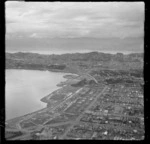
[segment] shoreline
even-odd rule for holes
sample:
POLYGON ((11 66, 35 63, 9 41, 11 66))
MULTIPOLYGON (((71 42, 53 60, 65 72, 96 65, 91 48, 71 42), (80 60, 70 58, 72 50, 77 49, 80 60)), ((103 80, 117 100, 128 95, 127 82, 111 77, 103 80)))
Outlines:
POLYGON ((46 71, 60 73, 64 73, 65 75, 65 73, 69 75, 70 74, 75 75, 79 75, 77 73, 73 72, 69 71, 71 72, 67 71, 54 70, 46 69, 31 69, 17 68, 5 68, 5 70, 31 70, 35 71, 33 70, 42 71, 46 71))
POLYGON ((63 78, 65 78, 67 80, 59 82, 58 84, 55 85, 59 88, 55 90, 49 94, 40 99, 40 101, 44 102, 44 103, 47 103, 47 106, 49 102, 47 102, 47 99, 48 97, 50 98, 50 95, 51 95, 55 93, 59 90, 65 86, 66 86, 66 83, 69 79, 74 79, 76 77, 80 76, 76 74, 68 74, 63 76, 63 78), (71 76, 72 78, 70 78, 71 76), (76 76, 75 75, 76 75, 76 76), (74 76, 75 76, 75 77, 74 76), (73 77, 74 77, 74 78, 73 77))
MULTIPOLYGON (((74 77, 75 76, 76 77, 81 76, 75 73, 67 72, 65 73, 66 72, 60 72, 63 73, 64 73, 63 77, 64 78, 66 79, 64 81, 60 81, 57 85, 56 83, 57 89, 53 91, 47 95, 41 98, 40 101, 47 104, 46 107, 43 108, 39 110, 34 111, 30 113, 28 113, 24 115, 16 117, 6 120, 5 119, 5 123, 6 123, 13 120, 17 119, 21 119, 23 117, 34 114, 35 113, 40 112, 42 110, 46 109, 49 103, 48 101, 47 103, 47 98, 54 93, 56 93, 56 91, 57 91, 62 88, 63 88, 63 86, 64 84, 62 83, 66 83, 68 79, 71 79, 67 77, 71 77, 69 76, 74 77)), ((7 70, 32 70, 30 69, 4 69, 7 70)), ((43 70, 39 70, 42 71, 54 72, 55 71, 43 70)), ((58 72, 61 73, 59 72, 61 71, 56 71, 58 72)), ((35 70, 34 68, 33 70, 35 70)))

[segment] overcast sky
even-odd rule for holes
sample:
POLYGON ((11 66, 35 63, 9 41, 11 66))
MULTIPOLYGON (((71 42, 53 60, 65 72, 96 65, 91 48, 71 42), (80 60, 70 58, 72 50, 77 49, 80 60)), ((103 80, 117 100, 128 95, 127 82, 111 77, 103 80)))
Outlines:
POLYGON ((38 3, 32 2, 6 2, 6 39, 17 38, 23 38, 27 37, 40 38, 53 38, 57 37, 66 38, 73 38, 88 37, 105 38, 118 37, 116 38, 137 37, 143 37, 144 30, 144 3, 142 2, 82 2, 36 2, 38 3))

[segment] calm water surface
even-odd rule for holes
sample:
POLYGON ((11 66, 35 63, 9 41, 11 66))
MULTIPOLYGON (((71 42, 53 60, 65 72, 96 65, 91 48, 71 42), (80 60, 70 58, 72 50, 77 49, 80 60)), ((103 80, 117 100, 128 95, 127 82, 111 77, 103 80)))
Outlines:
POLYGON ((66 79, 62 77, 66 74, 64 73, 56 73, 47 71, 29 70, 18 70, 13 69, 9 70, 6 70, 6 79, 5 92, 6 112, 6 120, 19 116, 30 113, 43 108, 46 106, 46 103, 41 102, 40 99, 58 88, 56 85, 60 82, 65 80, 66 79))

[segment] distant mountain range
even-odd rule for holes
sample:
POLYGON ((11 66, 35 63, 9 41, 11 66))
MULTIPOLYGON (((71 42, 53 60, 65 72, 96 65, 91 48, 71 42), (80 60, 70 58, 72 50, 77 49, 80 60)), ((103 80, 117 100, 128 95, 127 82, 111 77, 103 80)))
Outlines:
POLYGON ((31 60, 33 63, 35 59, 52 60, 57 60, 66 61, 70 60, 75 61, 112 61, 110 60, 119 61, 128 61, 130 62, 135 61, 139 61, 143 60, 143 53, 137 53, 125 54, 121 53, 113 54, 97 52, 83 53, 76 53, 68 54, 70 53, 59 55, 54 55, 56 54, 50 55, 45 55, 34 53, 29 53, 20 52, 16 53, 6 53, 6 61, 7 59, 20 60, 31 60))
POLYGON ((17 53, 6 53, 6 64, 5 68, 8 69, 17 69, 38 70, 47 70, 55 72, 75 73, 78 74, 84 73, 87 71, 96 70, 96 71, 108 69, 115 70, 125 70, 123 71, 133 70, 137 71, 138 70, 143 71, 143 53, 134 53, 125 55, 125 54, 120 53, 114 54, 102 53, 98 52, 82 53, 67 54, 57 55, 43 55, 35 53, 27 53, 19 52, 17 53))

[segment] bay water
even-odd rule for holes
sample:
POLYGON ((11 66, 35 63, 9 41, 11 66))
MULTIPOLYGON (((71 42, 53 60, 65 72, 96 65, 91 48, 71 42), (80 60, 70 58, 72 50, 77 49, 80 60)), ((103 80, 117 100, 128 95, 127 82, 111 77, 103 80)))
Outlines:
POLYGON ((66 79, 62 77, 66 74, 64 73, 58 73, 46 71, 32 70, 24 70, 12 69, 8 69, 10 70, 6 70, 5 75, 5 109, 6 120, 10 119, 27 114, 43 108, 46 107, 47 104, 41 101, 40 100, 40 99, 49 94, 58 88, 56 85, 62 81, 63 81, 67 80, 66 79))

